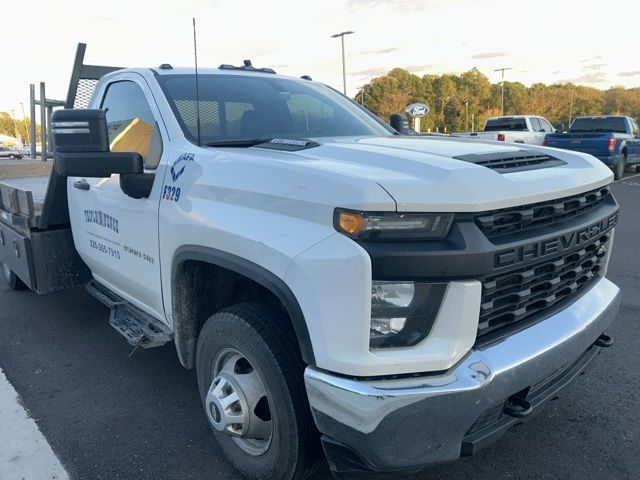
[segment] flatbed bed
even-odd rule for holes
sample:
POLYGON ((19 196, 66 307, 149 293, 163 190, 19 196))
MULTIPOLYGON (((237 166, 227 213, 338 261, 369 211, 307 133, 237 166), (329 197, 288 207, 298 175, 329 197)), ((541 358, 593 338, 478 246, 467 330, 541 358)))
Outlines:
POLYGON ((69 222, 66 188, 66 178, 59 177, 52 169, 50 163, 44 163, 39 166, 26 164, 0 165, 0 256, 13 272, 30 288, 41 294, 54 292, 87 282, 90 278, 89 270, 77 254, 69 222))
POLYGON ((49 176, 45 177, 24 177, 18 178, 0 179, 0 212, 2 220, 9 224, 21 229, 36 227, 42 212, 43 207, 49 180, 49 176))

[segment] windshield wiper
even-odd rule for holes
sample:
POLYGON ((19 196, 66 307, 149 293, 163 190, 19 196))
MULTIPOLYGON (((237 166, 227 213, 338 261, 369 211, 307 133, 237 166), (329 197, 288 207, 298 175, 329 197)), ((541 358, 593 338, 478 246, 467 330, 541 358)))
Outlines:
POLYGON ((259 139, 249 139, 229 140, 225 140, 217 141, 206 143, 206 146, 213 147, 227 147, 246 148, 258 145, 264 143, 269 142, 272 138, 263 138, 259 139))

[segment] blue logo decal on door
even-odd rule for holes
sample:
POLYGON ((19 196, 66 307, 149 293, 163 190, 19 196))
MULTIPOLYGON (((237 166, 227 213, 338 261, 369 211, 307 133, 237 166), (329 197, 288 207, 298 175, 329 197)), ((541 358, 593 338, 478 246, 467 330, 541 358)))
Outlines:
POLYGON ((180 177, 184 172, 186 167, 186 163, 194 161, 195 155, 194 153, 183 153, 174 161, 170 169, 171 177, 174 184, 180 177))

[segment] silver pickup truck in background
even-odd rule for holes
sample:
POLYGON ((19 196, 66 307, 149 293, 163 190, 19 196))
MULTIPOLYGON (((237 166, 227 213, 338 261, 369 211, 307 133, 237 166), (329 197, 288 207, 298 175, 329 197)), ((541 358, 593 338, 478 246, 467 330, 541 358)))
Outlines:
POLYGON ((491 117, 487 120, 482 131, 475 132, 453 133, 451 136, 482 140, 501 141, 512 143, 520 143, 536 145, 543 145, 546 134, 556 132, 556 130, 545 117, 526 115, 516 115, 512 116, 491 117))

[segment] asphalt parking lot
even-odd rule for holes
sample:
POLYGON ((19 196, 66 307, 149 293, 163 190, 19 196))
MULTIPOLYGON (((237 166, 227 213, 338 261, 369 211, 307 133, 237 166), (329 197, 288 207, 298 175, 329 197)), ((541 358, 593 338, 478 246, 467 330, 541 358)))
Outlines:
MULTIPOLYGON (((0 367, 21 397, 22 402, 73 479, 174 479, 239 479, 218 448, 209 431, 197 393, 195 372, 182 369, 172 346, 135 352, 108 324, 108 310, 81 289, 48 296, 38 296, 29 292, 10 292, 3 284, 0 288, 0 367)), ((631 176, 612 187, 624 211, 615 237, 615 249, 608 276, 623 289, 623 307, 609 333, 616 338, 616 347, 602 351, 589 370, 533 421, 510 430, 500 441, 474 457, 432 468, 409 478, 430 479, 631 479, 640 478, 640 369, 640 257, 638 249, 640 234, 640 176, 631 176)), ((313 480, 330 478, 325 467, 313 480)), ((0 442, 11 440, 3 437, 0 424, 0 442)))

